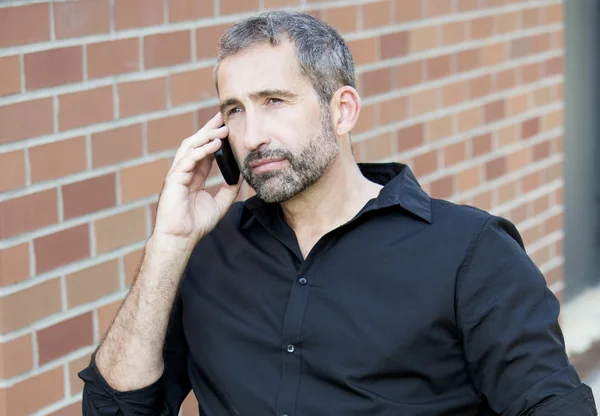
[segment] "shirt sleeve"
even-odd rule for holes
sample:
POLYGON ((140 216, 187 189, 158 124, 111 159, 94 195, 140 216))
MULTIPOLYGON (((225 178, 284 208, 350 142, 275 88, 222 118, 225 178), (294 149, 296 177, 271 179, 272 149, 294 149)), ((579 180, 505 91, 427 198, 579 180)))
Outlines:
POLYGON ((494 413, 506 416, 528 415, 533 416, 593 416, 597 414, 591 389, 581 382, 574 368, 569 362, 564 345, 564 339, 558 322, 559 302, 547 286, 543 275, 527 255, 521 237, 512 223, 499 217, 491 217, 481 228, 473 242, 458 273, 456 292, 456 312, 457 324, 463 343, 469 374, 481 398, 494 413))
POLYGON ((128 415, 151 416, 174 416, 178 415, 181 404, 191 389, 187 368, 187 361, 188 349, 183 332, 181 313, 181 300, 178 296, 169 320, 164 351, 164 370, 161 378, 152 384, 138 390, 121 392, 111 388, 97 368, 95 362, 95 352, 88 367, 81 371, 78 375, 84 382, 82 409, 83 416, 124 416, 128 415))

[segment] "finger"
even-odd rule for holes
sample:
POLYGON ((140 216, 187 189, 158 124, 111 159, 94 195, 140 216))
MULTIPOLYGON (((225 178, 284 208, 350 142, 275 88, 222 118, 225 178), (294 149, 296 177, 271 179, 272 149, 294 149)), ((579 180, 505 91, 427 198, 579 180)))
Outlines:
POLYGON ((174 157, 173 164, 174 165, 189 153, 192 149, 200 147, 216 139, 223 139, 228 136, 229 130, 225 125, 221 127, 213 130, 200 131, 184 140, 181 144, 174 157))
POLYGON ((201 131, 219 128, 221 126, 225 123, 224 122, 221 112, 220 111, 207 122, 200 130, 201 131))
POLYGON ((237 184, 233 185, 229 185, 225 184, 222 186, 214 197, 214 199, 217 204, 219 208, 220 218, 224 218, 223 217, 236 199, 240 191, 243 182, 240 177, 237 184))
POLYGON ((220 148, 221 144, 221 140, 214 140, 202 146, 193 149, 184 157, 179 161, 173 170, 179 172, 190 172, 195 169, 196 166, 199 161, 207 157, 208 155, 213 154, 220 148))

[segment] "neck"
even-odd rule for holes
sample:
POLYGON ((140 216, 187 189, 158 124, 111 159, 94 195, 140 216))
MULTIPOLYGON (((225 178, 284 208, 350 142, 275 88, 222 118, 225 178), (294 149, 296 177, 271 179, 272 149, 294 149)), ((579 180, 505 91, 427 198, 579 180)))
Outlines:
POLYGON ((347 222, 355 216, 370 199, 377 197, 382 186, 370 181, 362 175, 348 147, 342 147, 336 159, 324 175, 312 186, 304 192, 281 204, 285 220, 295 232, 299 239, 318 240, 321 236, 347 222))

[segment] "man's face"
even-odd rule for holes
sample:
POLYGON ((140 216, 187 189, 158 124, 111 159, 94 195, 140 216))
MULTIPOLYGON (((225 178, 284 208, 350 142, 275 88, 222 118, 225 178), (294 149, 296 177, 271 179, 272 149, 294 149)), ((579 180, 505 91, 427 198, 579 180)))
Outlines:
POLYGON ((267 202, 285 202, 310 187, 322 176, 334 161, 339 150, 328 107, 322 105, 316 92, 308 81, 300 76, 293 45, 286 41, 276 47, 267 44, 254 46, 223 60, 219 70, 218 79, 222 113, 229 130, 229 140, 241 168, 242 175, 259 197, 267 202))

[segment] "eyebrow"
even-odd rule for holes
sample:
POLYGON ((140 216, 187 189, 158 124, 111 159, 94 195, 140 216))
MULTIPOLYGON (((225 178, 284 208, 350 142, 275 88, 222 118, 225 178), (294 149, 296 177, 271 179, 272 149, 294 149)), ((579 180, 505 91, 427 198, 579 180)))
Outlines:
MULTIPOLYGON (((288 99, 295 99, 298 95, 288 90, 276 89, 267 89, 254 92, 250 93, 249 96, 252 101, 256 101, 262 98, 273 97, 280 97, 288 99)), ((220 105, 220 111, 223 112, 227 107, 239 104, 242 102, 239 99, 231 97, 224 100, 220 105)))

